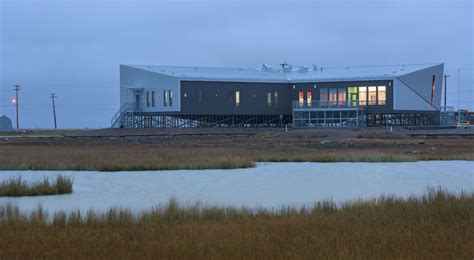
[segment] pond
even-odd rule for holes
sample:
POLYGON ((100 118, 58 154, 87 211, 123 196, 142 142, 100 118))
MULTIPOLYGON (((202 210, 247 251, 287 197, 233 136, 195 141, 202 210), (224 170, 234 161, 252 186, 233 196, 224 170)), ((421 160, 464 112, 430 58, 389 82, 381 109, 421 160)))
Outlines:
POLYGON ((311 205, 316 201, 331 199, 336 202, 376 197, 382 194, 393 194, 398 196, 421 195, 428 186, 445 188, 450 191, 473 191, 474 161, 421 161, 419 162, 387 163, 259 163, 256 168, 225 170, 180 170, 137 172, 88 172, 66 171, 0 171, 0 181, 19 175, 27 181, 34 181, 46 177, 53 178, 59 174, 74 177, 73 194, 62 195, 12 198, 0 198, 0 204, 11 203, 18 205, 22 211, 30 211, 37 208, 39 204, 51 213, 61 210, 68 211, 78 209, 82 211, 93 209, 101 211, 111 207, 127 208, 137 211, 166 203, 172 196, 184 204, 199 201, 204 204, 271 208, 286 205, 294 206, 311 205))

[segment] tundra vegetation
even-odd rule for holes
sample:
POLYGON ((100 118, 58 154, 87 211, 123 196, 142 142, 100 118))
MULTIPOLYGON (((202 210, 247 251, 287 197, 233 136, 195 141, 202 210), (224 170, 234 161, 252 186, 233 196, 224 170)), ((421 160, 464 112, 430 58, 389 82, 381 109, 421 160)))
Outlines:
POLYGON ((453 193, 440 189, 430 188, 423 196, 403 198, 391 196, 383 196, 370 200, 358 200, 337 205, 330 201, 318 202, 311 206, 299 208, 285 207, 273 210, 211 206, 196 204, 183 206, 175 200, 145 212, 135 213, 125 209, 111 209, 104 212, 61 212, 50 215, 40 207, 27 215, 12 204, 0 205, 0 258, 157 258, 254 258, 364 258, 387 259, 470 259, 474 254, 474 194, 465 192, 453 193))
POLYGON ((297 136, 285 136, 273 134, 259 134, 254 136, 173 136, 151 137, 49 138, 4 139, 0 141, 0 170, 97 170, 102 171, 192 169, 223 169, 253 167, 258 162, 395 162, 425 160, 474 160, 474 138, 425 138, 421 140, 414 138, 355 138, 331 137, 329 141, 327 137, 297 136))
POLYGON ((52 195, 72 193, 73 180, 69 177, 58 175, 55 180, 51 180, 47 178, 33 183, 29 183, 21 178, 21 176, 13 177, 0 183, 0 197, 10 197, 29 196, 52 195))

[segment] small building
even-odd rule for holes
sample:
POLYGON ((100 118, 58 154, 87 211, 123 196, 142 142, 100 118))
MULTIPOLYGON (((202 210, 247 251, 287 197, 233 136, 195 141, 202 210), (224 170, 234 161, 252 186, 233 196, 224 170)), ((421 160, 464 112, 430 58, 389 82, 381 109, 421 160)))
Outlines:
POLYGON ((285 63, 276 69, 264 64, 260 69, 242 68, 223 68, 168 66, 120 65, 120 99, 121 107, 112 120, 112 127, 134 128, 143 127, 227 127, 231 126, 250 127, 279 127, 285 125, 297 127, 389 126, 414 126, 439 125, 440 121, 441 95, 444 64, 379 66, 337 67, 295 67, 285 63))
POLYGON ((1 115, 0 118, 0 132, 8 132, 13 131, 13 128, 11 120, 7 116, 3 115, 1 115))

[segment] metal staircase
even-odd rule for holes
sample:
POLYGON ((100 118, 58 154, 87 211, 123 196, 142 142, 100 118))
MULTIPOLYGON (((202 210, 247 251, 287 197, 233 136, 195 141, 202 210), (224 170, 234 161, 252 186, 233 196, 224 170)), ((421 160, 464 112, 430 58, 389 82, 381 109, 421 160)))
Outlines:
POLYGON ((124 120, 126 116, 130 113, 131 113, 135 112, 133 104, 128 103, 124 103, 112 118, 111 121, 111 128, 123 128, 124 126, 124 120))

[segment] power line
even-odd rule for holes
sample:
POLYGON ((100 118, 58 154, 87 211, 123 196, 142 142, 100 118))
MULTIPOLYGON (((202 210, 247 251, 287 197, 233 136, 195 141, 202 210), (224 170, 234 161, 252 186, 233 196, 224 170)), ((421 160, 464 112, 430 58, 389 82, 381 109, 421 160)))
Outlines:
POLYGON ((462 70, 460 71, 467 70, 474 70, 474 68, 460 68, 458 69, 446 69, 446 71, 455 71, 462 70))

